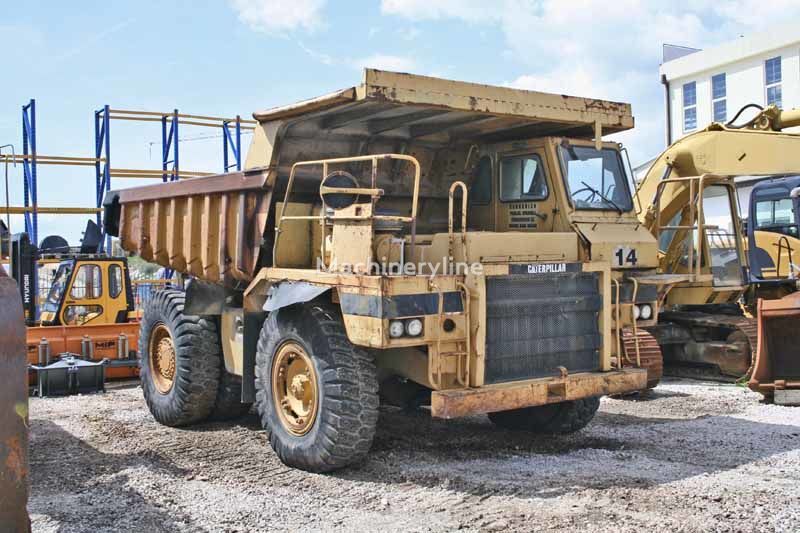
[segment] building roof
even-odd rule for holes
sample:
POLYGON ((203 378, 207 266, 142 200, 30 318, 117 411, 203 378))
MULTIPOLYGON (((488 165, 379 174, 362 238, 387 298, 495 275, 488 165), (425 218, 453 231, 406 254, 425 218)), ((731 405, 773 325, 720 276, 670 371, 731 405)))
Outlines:
POLYGON ((741 37, 716 46, 701 50, 666 61, 660 66, 660 74, 664 76, 669 80, 691 76, 697 73, 759 55, 795 44, 800 42, 800 35, 795 24, 777 25, 764 32, 741 37))

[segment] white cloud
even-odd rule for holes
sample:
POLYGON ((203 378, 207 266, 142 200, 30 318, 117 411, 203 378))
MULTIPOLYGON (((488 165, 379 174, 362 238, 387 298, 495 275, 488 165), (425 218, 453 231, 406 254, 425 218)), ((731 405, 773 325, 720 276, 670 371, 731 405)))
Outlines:
POLYGON ((230 0, 231 5, 238 13, 239 19, 253 30, 265 33, 281 35, 291 31, 300 29, 311 32, 323 25, 321 13, 326 0, 230 0))
POLYGON ((398 71, 407 72, 414 71, 416 67, 416 63, 412 58, 401 56, 381 54, 374 54, 370 56, 354 60, 350 63, 357 69, 368 68, 374 68, 384 70, 398 71))
POLYGON ((498 0, 491 2, 471 0, 382 0, 381 13, 417 22, 452 19, 473 25, 496 27, 503 33, 505 40, 503 59, 517 71, 509 75, 505 85, 580 96, 590 96, 632 103, 637 126, 635 131, 621 136, 631 144, 635 160, 645 160, 663 149, 663 92, 658 73, 663 42, 702 48, 733 39, 742 34, 768 29, 775 19, 758 16, 768 6, 771 13, 780 13, 783 21, 800 18, 800 3, 796 0, 739 0, 724 2, 713 0, 675 0, 671 2, 624 0, 609 2, 602 0, 498 0))

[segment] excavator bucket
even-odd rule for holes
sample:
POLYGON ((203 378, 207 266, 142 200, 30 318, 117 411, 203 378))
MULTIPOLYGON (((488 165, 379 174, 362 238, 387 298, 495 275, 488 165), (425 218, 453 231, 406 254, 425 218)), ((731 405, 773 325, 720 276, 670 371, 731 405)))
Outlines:
POLYGON ((800 338, 800 292, 796 292, 780 299, 774 300, 759 299, 758 304, 758 331, 757 352, 750 380, 748 384, 751 389, 764 395, 767 399, 783 405, 800 405, 800 338))
POLYGON ((27 364, 25 326, 21 301, 15 281, 8 276, 0 265, 0 373, 3 383, 0 387, 0 532, 26 532, 31 530, 26 508, 28 495, 28 427, 27 364))

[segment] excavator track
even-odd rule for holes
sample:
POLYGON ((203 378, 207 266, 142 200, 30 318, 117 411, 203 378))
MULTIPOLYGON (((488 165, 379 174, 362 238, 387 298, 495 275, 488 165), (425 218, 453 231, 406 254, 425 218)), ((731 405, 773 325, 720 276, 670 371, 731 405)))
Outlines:
POLYGON ((752 370, 752 364, 757 346, 757 335, 758 327, 756 319, 742 315, 719 313, 679 312, 666 312, 661 315, 661 319, 685 328, 691 339, 687 344, 695 344, 692 350, 684 349, 683 353, 688 354, 673 361, 667 358, 667 374, 676 376, 729 382, 748 377, 752 370))
POLYGON ((647 370, 647 388, 651 389, 656 387, 662 378, 664 368, 662 351, 655 337, 643 329, 638 329, 634 335, 633 328, 623 328, 622 335, 622 340, 625 359, 623 363, 623 367, 637 367, 637 359, 636 342, 638 339, 639 349, 639 366, 647 370))

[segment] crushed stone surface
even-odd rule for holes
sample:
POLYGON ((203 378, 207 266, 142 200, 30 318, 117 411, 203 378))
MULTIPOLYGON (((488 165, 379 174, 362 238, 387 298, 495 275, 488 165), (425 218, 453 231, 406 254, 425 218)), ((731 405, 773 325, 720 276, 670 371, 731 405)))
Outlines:
POLYGON ((686 531, 798 531, 800 527, 800 409, 763 404, 759 395, 737 386, 670 378, 649 394, 629 399, 604 398, 598 415, 588 427, 573 435, 552 437, 498 430, 483 416, 447 421, 431 418, 424 410, 411 413, 383 407, 372 451, 364 463, 332 474, 318 475, 287 468, 274 455, 254 413, 230 423, 211 423, 179 429, 158 425, 151 417, 138 386, 116 387, 103 394, 31 400, 31 497, 29 506, 34 532, 146 531, 151 532, 347 531, 686 531))

